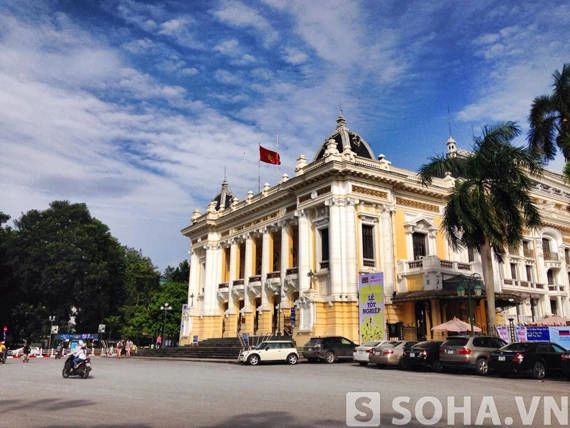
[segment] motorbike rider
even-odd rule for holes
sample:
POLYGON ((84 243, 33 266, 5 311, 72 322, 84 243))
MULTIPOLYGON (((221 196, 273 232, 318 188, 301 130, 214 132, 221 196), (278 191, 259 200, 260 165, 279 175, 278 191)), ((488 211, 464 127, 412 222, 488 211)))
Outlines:
POLYGON ((74 356, 73 363, 74 364, 73 369, 76 369, 81 362, 87 358, 87 349, 86 351, 87 346, 86 343, 80 340, 78 343, 78 345, 73 353, 74 356))
POLYGON ((1 342, 0 343, 0 359, 4 362, 6 361, 7 351, 7 349, 3 341, 1 342))

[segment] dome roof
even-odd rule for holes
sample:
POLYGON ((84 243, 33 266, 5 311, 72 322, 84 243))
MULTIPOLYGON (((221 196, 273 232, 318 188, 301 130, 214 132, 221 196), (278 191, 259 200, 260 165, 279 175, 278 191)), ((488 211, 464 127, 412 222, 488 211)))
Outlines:
POLYGON ((349 129, 345 126, 346 122, 341 112, 337 119, 337 125, 335 131, 327 138, 325 140, 317 154, 314 160, 316 161, 322 159, 324 155, 328 141, 333 138, 337 143, 337 149, 341 154, 347 146, 357 156, 370 159, 374 159, 374 155, 368 143, 357 133, 349 129))

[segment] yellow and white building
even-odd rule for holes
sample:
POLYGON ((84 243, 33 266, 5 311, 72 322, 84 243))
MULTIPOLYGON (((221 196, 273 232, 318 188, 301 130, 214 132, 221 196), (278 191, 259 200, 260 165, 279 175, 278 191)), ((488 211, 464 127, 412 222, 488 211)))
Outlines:
MULTIPOLYGON (((303 155, 298 157, 293 178, 284 174, 280 182, 272 187, 267 183, 259 194, 250 193, 241 202, 230 190, 225 179, 220 193, 210 202, 204 214, 195 209, 191 224, 181 231, 190 239, 190 271, 187 309, 183 311, 180 345, 208 338, 242 335, 291 334, 300 346, 315 335, 343 335, 358 342, 358 282, 361 273, 383 272, 386 327, 386 336, 440 338, 430 328, 456 316, 469 322, 468 299, 457 295, 458 278, 473 277, 482 274, 479 254, 466 250, 455 252, 449 245, 440 228, 446 200, 454 185, 454 177, 435 179, 429 187, 421 186, 416 172, 395 167, 382 155, 375 157, 369 145, 361 136, 347 128, 344 117, 339 115, 335 130, 317 150, 312 162, 303 155)), ((494 262, 494 290, 498 307, 497 325, 510 319, 526 324, 550 314, 569 316, 570 228, 570 188, 560 175, 547 171, 536 185, 532 196, 542 212, 544 227, 526 233, 520 248, 510 248, 503 263, 494 262)), ((486 323, 485 301, 486 285, 481 296, 473 295, 471 301, 476 325, 484 327, 486 323)), ((452 156, 460 152, 451 136, 447 143, 447 153, 452 156)))

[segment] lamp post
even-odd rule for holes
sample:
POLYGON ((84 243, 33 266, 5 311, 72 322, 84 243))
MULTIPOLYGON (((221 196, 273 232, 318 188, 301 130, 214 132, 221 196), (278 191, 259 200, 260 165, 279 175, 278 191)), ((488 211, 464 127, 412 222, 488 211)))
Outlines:
POLYGON ((170 303, 164 303, 164 305, 161 305, 160 310, 163 311, 163 316, 162 331, 161 335, 162 339, 162 342, 164 343, 166 342, 165 339, 164 335, 165 331, 166 315, 167 311, 169 311, 173 308, 168 304, 170 303))
POLYGON ((477 296, 481 296, 482 292, 479 275, 476 273, 468 277, 462 275, 460 283, 457 289, 457 293, 459 297, 464 297, 467 291, 469 313, 470 325, 471 328, 470 335, 474 335, 474 321, 471 303, 472 297, 473 295, 477 296))
POLYGON ((52 315, 51 314, 48 318, 50 322, 50 331, 48 344, 48 348, 51 352, 51 344, 52 336, 53 324, 56 319, 56 317, 52 315))
POLYGON ((189 306, 193 307, 193 303, 194 297, 195 297, 193 293, 191 293, 189 297, 190 297, 191 301, 191 305, 189 306))

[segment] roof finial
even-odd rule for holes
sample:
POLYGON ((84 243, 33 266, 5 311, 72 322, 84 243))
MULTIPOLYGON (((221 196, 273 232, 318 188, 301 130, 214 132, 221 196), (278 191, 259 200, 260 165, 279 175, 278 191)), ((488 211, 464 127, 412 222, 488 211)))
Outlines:
POLYGON ((339 114, 337 118, 337 129, 342 127, 345 126, 346 122, 344 116, 343 117, 342 103, 339 103, 338 107, 339 111, 339 114))

